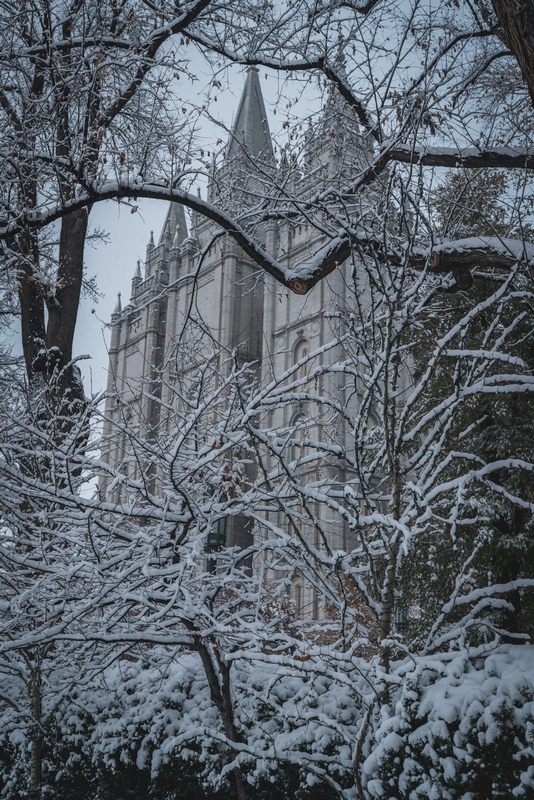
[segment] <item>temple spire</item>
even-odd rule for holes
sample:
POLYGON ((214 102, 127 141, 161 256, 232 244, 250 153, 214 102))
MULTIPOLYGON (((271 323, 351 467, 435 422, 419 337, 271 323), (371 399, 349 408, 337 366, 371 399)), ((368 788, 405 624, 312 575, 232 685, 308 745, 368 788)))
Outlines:
POLYGON ((187 227, 184 209, 182 205, 175 202, 171 202, 169 207, 159 240, 160 245, 163 241, 165 236, 169 237, 174 246, 176 246, 187 237, 187 227), (178 241, 175 245, 177 230, 178 232, 178 241))
POLYGON ((249 66, 244 88, 227 147, 226 159, 243 158, 243 150, 251 157, 255 159, 261 157, 269 161, 274 160, 271 138, 257 68, 249 66))

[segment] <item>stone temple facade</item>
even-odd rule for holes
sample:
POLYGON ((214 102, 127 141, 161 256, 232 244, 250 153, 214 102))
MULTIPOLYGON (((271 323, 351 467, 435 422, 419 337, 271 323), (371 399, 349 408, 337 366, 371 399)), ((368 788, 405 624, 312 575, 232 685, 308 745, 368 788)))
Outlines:
MULTIPOLYGON (((148 430, 158 430, 161 402, 165 403, 165 381, 161 381, 163 364, 183 337, 185 321, 195 315, 211 333, 214 342, 227 351, 236 351, 243 362, 255 362, 259 380, 268 381, 332 339, 332 322, 327 312, 342 312, 354 303, 350 268, 348 264, 336 270, 305 296, 294 294, 260 271, 247 255, 228 237, 219 238, 208 248, 217 226, 193 213, 189 226, 182 206, 171 203, 157 244, 152 237, 147 247, 144 269, 139 261, 132 280, 130 301, 121 307, 120 297, 111 321, 111 332, 106 437, 128 408, 127 418, 141 420, 148 430)), ((211 173, 207 197, 238 216, 262 202, 263 188, 275 176, 282 184, 284 166, 276 163, 257 68, 249 68, 222 166, 211 173)), ((354 120, 333 99, 327 106, 320 123, 308 140, 303 168, 286 181, 287 191, 304 199, 316 196, 327 183, 332 187, 344 172, 343 163, 363 163, 371 153, 354 120)), ((311 257, 322 245, 321 233, 303 218, 299 221, 272 222, 256 232, 268 252, 289 269, 311 257)), ((251 534, 238 517, 226 520, 224 533, 227 545, 245 543, 251 534)), ((293 408, 273 410, 272 425, 288 426, 307 413, 305 401, 293 408)), ((314 614, 314 600, 310 589, 296 582, 293 596, 301 614, 314 614)), ((107 457, 111 463, 121 464, 126 444, 111 436, 107 457)), ((333 548, 346 550, 348 531, 331 531, 333 548)), ((324 358, 336 358, 336 352, 330 351, 324 358)))

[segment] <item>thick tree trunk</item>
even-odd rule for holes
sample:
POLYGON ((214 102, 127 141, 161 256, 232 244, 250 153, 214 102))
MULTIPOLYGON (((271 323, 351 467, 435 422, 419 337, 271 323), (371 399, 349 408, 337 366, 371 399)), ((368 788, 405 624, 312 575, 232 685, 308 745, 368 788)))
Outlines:
POLYGON ((84 395, 78 369, 70 365, 83 277, 84 249, 88 223, 88 213, 85 208, 63 217, 61 226, 58 273, 55 288, 52 293, 40 281, 38 275, 38 243, 34 235, 27 234, 23 239, 21 248, 20 299, 23 349, 28 380, 31 387, 45 385, 48 390, 48 402, 52 401, 52 410, 68 414, 73 402, 84 404, 84 395), (45 298, 48 311, 48 320, 45 325, 45 298))
POLYGON ((88 213, 86 209, 81 209, 63 218, 61 227, 59 261, 56 291, 48 303, 48 322, 46 334, 47 365, 49 385, 53 382, 53 387, 61 412, 67 416, 76 411, 76 405, 84 405, 84 394, 78 368, 71 365, 73 344, 83 278, 84 256, 84 249, 88 223, 88 213))
MULTIPOLYGON (((35 234, 25 233, 16 245, 20 256, 19 291, 23 350, 30 393, 31 411, 43 426, 49 428, 53 443, 59 443, 74 424, 73 419, 84 408, 85 402, 83 388, 77 367, 71 364, 73 343, 83 276, 83 258, 88 219, 88 213, 84 208, 62 219, 57 284, 52 296, 47 296, 48 287, 44 286, 39 276, 39 243, 35 234), (45 321, 45 299, 48 310, 48 322, 45 321)), ((30 701, 32 715, 29 787, 29 797, 38 800, 41 796, 42 750, 42 716, 41 655, 37 654, 31 668, 30 701)), ((60 482, 45 458, 29 459, 22 465, 29 475, 46 474, 50 480, 60 482)), ((80 435, 81 441, 88 433, 84 426, 80 435)))
POLYGON ((46 346, 49 351, 56 347, 61 353, 61 366, 63 367, 71 361, 74 336, 83 277, 84 249, 88 223, 88 214, 86 209, 81 209, 63 218, 61 227, 59 261, 57 280, 57 286, 54 297, 48 304, 48 321, 46 337, 46 346))
POLYGON ((519 65, 528 88, 532 102, 534 106, 534 0, 492 0, 494 10, 503 29, 505 43, 513 53, 519 65))
POLYGON ((35 369, 39 359, 39 355, 45 345, 46 334, 44 297, 41 284, 36 276, 39 264, 38 243, 35 235, 27 231, 21 237, 15 248, 20 252, 19 288, 19 298, 21 313, 21 329, 23 354, 31 393, 42 384, 42 374, 35 369))

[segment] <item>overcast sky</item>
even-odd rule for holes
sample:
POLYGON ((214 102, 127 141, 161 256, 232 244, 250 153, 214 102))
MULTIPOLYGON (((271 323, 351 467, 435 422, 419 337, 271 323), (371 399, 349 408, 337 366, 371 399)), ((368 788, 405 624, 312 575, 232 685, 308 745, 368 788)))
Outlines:
POLYGON ((109 343, 109 321, 117 300, 117 293, 121 291, 123 307, 129 301, 131 285, 138 257, 144 262, 151 229, 158 237, 166 211, 166 205, 158 201, 142 200, 139 204, 139 212, 133 215, 128 208, 111 201, 95 205, 90 214, 91 226, 103 229, 109 233, 109 243, 95 247, 87 246, 85 260, 87 277, 96 276, 98 287, 104 296, 96 303, 91 298, 82 298, 74 344, 74 354, 78 356, 86 354, 92 358, 79 364, 84 375, 85 391, 89 395, 105 388, 107 380, 107 347, 109 343))
MULTIPOLYGON (((157 242, 168 206, 160 201, 139 200, 139 213, 132 214, 129 208, 114 201, 98 204, 91 210, 89 227, 102 229, 109 234, 109 242, 95 247, 87 246, 85 259, 87 277, 95 276, 99 290, 104 295, 97 303, 87 297, 82 299, 74 345, 74 356, 90 355, 90 360, 80 362, 87 395, 104 390, 107 382, 107 347, 109 343, 109 321, 117 301, 117 293, 121 291, 123 308, 129 301, 132 280, 138 258, 144 263, 151 229, 157 242)), ((245 78, 245 68, 237 67, 228 72, 228 87, 219 97, 217 111, 220 121, 230 126, 238 105, 245 78)), ((278 104, 278 115, 274 110, 282 78, 276 73, 268 74, 261 70, 261 82, 272 134, 281 129, 285 116, 286 102, 278 104)), ((205 146, 210 149, 221 135, 221 129, 207 122, 202 131, 205 146)), ((308 99, 300 99, 293 113, 300 111, 304 121, 312 109, 318 111, 319 104, 310 99, 311 92, 304 92, 308 99)), ((197 104, 202 94, 198 84, 179 87, 186 103, 188 94, 197 104)), ((293 90, 285 86, 285 92, 291 94, 293 103, 299 94, 299 88, 295 82, 293 90)))
MULTIPOLYGON (((160 201, 137 200, 139 211, 133 215, 127 206, 111 201, 95 205, 90 213, 90 227, 102 229, 108 234, 108 242, 94 247, 88 243, 85 254, 86 274, 88 278, 95 276, 98 288, 103 295, 96 304, 92 298, 82 298, 74 345, 74 356, 86 354, 91 356, 90 360, 80 362, 87 394, 98 392, 106 388, 108 359, 107 350, 110 336, 109 321, 117 301, 117 293, 121 292, 121 299, 123 307, 129 302, 132 280, 138 258, 144 266, 147 244, 152 230, 157 242, 167 211, 167 204, 160 201)), ((239 100, 245 77, 243 67, 228 72, 229 89, 224 93, 226 101, 218 103, 216 107, 219 118, 224 124, 230 125, 239 100)), ((176 84, 180 92, 179 102, 198 104, 204 93, 208 82, 204 76, 196 83, 181 81, 176 84)), ((220 129, 206 121, 201 133, 207 148, 220 137, 220 129)), ((205 65, 200 63, 197 72, 201 77, 205 65)))

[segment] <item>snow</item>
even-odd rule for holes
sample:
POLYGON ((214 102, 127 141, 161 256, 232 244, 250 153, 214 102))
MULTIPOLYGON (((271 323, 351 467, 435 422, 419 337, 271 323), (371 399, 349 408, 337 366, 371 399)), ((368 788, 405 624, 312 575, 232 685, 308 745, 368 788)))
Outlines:
MULTIPOLYGON (((381 774, 390 770, 396 755, 398 760, 394 781, 415 793, 406 797, 428 798, 449 796, 438 792, 447 786, 463 785, 465 790, 473 779, 473 771, 484 769, 484 760, 494 758, 492 747, 503 749, 503 760, 507 742, 512 737, 519 746, 513 758, 517 766, 515 775, 509 774, 511 793, 520 797, 525 786, 534 790, 534 772, 530 766, 534 757, 534 646, 504 645, 485 659, 469 659, 463 652, 447 664, 420 662, 414 672, 406 677, 406 683, 391 714, 382 722, 375 735, 375 746, 363 765, 367 789, 372 797, 383 798, 388 797, 381 774)), ((509 765, 503 763, 503 769, 509 769, 509 765)), ((491 773, 497 765, 492 764, 491 773)))
MULTIPOLYGON (((403 676, 397 687, 391 685, 391 704, 371 718, 362 773, 363 783, 371 798, 445 798, 457 783, 464 790, 450 797, 468 797, 471 786, 496 748, 506 756, 507 741, 515 740, 512 762, 505 761, 511 797, 534 788, 534 645, 504 645, 484 658, 458 653, 445 660, 439 656, 395 662, 392 675, 403 676)), ((223 773, 220 746, 227 741, 218 709, 213 704, 201 661, 196 654, 177 651, 174 656, 161 647, 151 651, 152 667, 141 662, 121 661, 108 668, 104 674, 60 701, 51 698, 55 720, 65 743, 72 742, 72 751, 83 751, 95 764, 101 762, 112 768, 117 761, 134 764, 155 776, 173 758, 196 758, 206 780, 216 787, 223 773)), ((232 691, 240 740, 235 749, 248 765, 250 783, 276 774, 278 758, 305 767, 312 783, 327 772, 333 780, 350 786, 355 746, 362 729, 362 709, 373 700, 355 668, 321 677, 307 661, 305 671, 239 658, 233 664, 232 691)), ((24 748, 28 732, 15 727, 9 735, 10 745, 24 748)), ((342 789, 340 795, 348 800, 354 796, 351 789, 342 789)), ((380 672, 370 661, 367 665, 378 681, 380 672)))
POLYGON ((513 239, 501 237, 491 237, 476 236, 457 240, 446 240, 436 245, 432 248, 433 252, 460 253, 472 250, 483 249, 487 249, 506 256, 514 258, 519 261, 525 258, 530 263, 534 261, 534 244, 518 239, 513 239))

